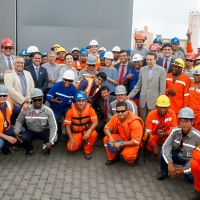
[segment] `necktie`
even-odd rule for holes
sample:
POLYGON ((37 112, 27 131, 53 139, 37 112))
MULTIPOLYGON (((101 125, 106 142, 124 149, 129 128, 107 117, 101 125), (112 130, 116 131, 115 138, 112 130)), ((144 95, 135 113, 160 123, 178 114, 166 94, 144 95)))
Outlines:
POLYGON ((8 67, 11 71, 12 69, 12 65, 9 57, 8 60, 8 67))
POLYGON ((108 102, 107 98, 104 102, 104 120, 105 122, 108 118, 107 116, 108 108, 108 102))
POLYGON ((39 75, 39 68, 38 67, 34 70, 36 70, 36 75, 38 81, 39 75))
POLYGON ((123 85, 123 82, 124 72, 125 68, 124 70, 125 66, 126 65, 122 65, 122 66, 119 79, 119 85, 123 85))
POLYGON ((167 72, 167 65, 168 59, 166 59, 164 66, 164 67, 167 72))

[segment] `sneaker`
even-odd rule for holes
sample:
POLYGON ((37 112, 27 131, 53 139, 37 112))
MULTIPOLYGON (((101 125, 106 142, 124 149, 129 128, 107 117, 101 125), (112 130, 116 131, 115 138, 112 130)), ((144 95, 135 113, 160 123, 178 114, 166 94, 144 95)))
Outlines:
POLYGON ((31 157, 33 154, 33 150, 27 151, 26 149, 26 154, 24 154, 28 157, 31 157))
POLYGON ((85 158, 86 160, 90 160, 91 158, 91 154, 85 154, 85 158))
POLYGON ((167 174, 165 172, 161 171, 157 174, 157 180, 162 180, 166 178, 167 176, 167 174))
POLYGON ((121 160, 119 156, 119 154, 112 160, 108 160, 104 163, 107 165, 112 165, 116 163, 116 162, 120 162, 121 160))
POLYGON ((1 148, 3 149, 1 149, 3 154, 6 155, 12 154, 10 153, 12 152, 8 149, 4 147, 1 148))

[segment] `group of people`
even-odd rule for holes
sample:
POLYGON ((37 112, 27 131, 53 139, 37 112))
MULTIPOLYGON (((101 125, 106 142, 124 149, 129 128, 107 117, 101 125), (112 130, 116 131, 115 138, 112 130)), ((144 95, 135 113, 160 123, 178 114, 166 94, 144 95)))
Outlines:
POLYGON ((136 49, 121 50, 118 46, 113 47, 112 51, 107 51, 104 47, 98 48, 98 41, 92 40, 86 48, 79 49, 75 46, 70 53, 56 43, 48 53, 41 53, 35 45, 21 51, 18 56, 13 56, 14 43, 8 38, 3 39, 1 45, 0 64, 0 148, 3 154, 7 155, 11 153, 10 148, 17 150, 22 146, 26 151, 26 156, 32 156, 33 150, 32 140, 39 138, 44 141, 42 148, 45 156, 50 155, 51 150, 59 138, 58 128, 61 121, 61 129, 68 137, 66 148, 70 153, 82 147, 84 148, 84 154, 86 161, 91 159, 94 145, 98 137, 102 140, 108 159, 105 164, 111 166, 122 159, 132 167, 137 165, 139 150, 144 147, 147 155, 160 156, 160 171, 157 176, 157 180, 162 180, 168 176, 172 178, 184 174, 187 179, 194 184, 196 191, 192 199, 200 199, 200 105, 198 101, 200 97, 200 47, 197 54, 193 53, 191 38, 191 33, 187 32, 188 39, 186 53, 179 50, 180 40, 175 37, 168 43, 162 44, 161 38, 155 38, 153 44, 147 49, 144 44, 146 37, 142 34, 135 35, 136 49), (158 142, 162 143, 162 151, 159 152, 158 142), (178 168, 173 164, 181 164, 184 168, 178 168))

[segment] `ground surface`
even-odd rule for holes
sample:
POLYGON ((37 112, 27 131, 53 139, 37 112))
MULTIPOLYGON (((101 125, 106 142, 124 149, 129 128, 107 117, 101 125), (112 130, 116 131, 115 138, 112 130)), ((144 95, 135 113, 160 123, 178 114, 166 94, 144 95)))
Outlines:
MULTIPOLYGON (((42 151, 42 142, 38 140, 34 142, 35 147, 34 154, 31 158, 26 158, 24 155, 25 151, 21 147, 21 150, 17 152, 13 152, 7 156, 0 154, 0 200, 19 199, 27 200, 32 199, 40 199, 44 200, 51 199, 58 199, 67 200, 78 199, 85 200, 89 199, 114 200, 131 200, 135 199, 140 200, 156 200, 170 200, 174 199, 179 200, 183 199, 186 200, 193 191, 193 185, 189 183, 182 177, 173 180, 168 178, 162 181, 157 181, 155 177, 159 169, 159 160, 152 157, 146 158, 146 164, 143 163, 142 155, 140 158, 138 166, 133 168, 128 166, 123 161, 112 166, 107 166, 104 164, 107 159, 104 148, 95 146, 91 161, 84 160, 83 150, 80 150, 74 153, 68 153, 65 148, 64 136, 61 141, 54 147, 50 156, 48 157, 43 156, 42 151)), ((97 141, 97 145, 102 142, 97 141)))

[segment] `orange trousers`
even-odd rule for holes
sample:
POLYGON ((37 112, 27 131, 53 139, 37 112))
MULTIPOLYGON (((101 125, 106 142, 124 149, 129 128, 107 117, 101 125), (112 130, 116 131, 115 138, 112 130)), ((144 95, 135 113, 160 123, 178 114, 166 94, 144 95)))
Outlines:
POLYGON ((194 178, 194 186, 196 190, 200 192, 200 159, 198 160, 192 160, 190 165, 191 167, 192 174, 194 178))
POLYGON ((193 125, 195 129, 198 129, 196 130, 200 131, 200 115, 196 116, 195 115, 194 125, 193 125))
MULTIPOLYGON (((70 140, 67 142, 66 147, 69 150, 67 151, 73 152, 77 150, 83 146, 83 137, 82 133, 72 133, 72 137, 73 137, 77 144, 76 144, 74 149, 71 149, 70 146, 70 140)), ((92 153, 93 147, 94 144, 96 140, 98 135, 96 131, 97 130, 93 130, 90 135, 90 136, 87 141, 87 143, 84 147, 84 151, 87 155, 88 154, 92 153)), ((86 133, 85 131, 84 135, 86 133)))
POLYGON ((146 145, 146 148, 148 151, 152 151, 152 145, 156 145, 154 146, 158 147, 157 144, 159 142, 160 142, 164 143, 167 138, 168 137, 159 138, 157 134, 153 134, 154 138, 152 142, 151 143, 146 145))
MULTIPOLYGON (((121 152, 121 154, 126 162, 130 164, 134 162, 138 155, 139 146, 126 146, 126 148, 125 146, 121 152)), ((112 152, 108 150, 107 146, 105 146, 106 151, 108 159, 109 160, 113 160, 116 156, 119 153, 112 153, 112 152)), ((112 134, 112 136, 114 139, 115 140, 122 140, 121 136, 118 134, 112 134)), ((105 136, 104 139, 104 146, 108 141, 109 143, 109 139, 108 136, 105 136)))

